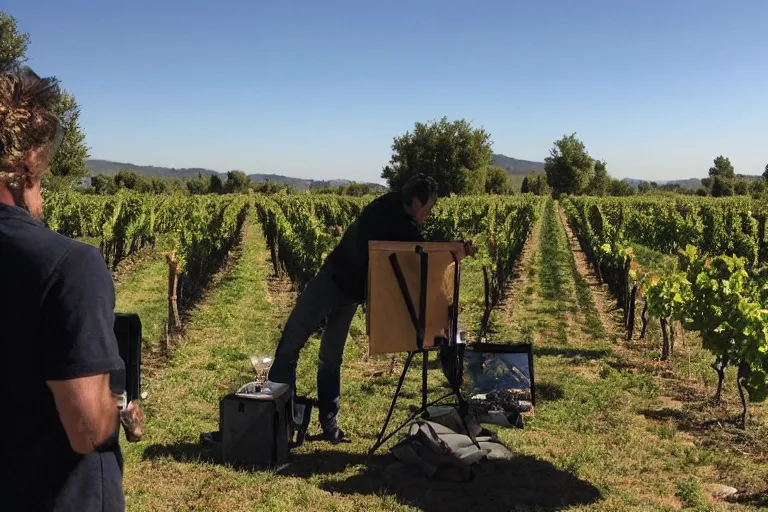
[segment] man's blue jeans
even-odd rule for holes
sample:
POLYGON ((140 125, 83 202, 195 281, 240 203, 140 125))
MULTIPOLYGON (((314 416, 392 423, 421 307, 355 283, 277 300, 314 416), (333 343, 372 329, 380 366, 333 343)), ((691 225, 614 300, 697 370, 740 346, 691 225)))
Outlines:
POLYGON ((324 265, 299 296, 297 302, 284 327, 268 377, 270 381, 289 384, 294 391, 296 387, 296 370, 300 352, 310 337, 320 326, 323 320, 327 317, 327 322, 321 338, 317 379, 318 405, 321 426, 328 432, 337 428, 337 417, 340 405, 340 376, 344 349, 350 326, 359 304, 343 295, 331 277, 329 270, 324 265))

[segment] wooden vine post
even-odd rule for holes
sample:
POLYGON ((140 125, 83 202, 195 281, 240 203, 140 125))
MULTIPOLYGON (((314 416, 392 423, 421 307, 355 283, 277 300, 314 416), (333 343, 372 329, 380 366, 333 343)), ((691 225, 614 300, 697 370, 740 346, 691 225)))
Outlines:
POLYGON ((168 350, 168 337, 177 335, 181 328, 181 324, 177 300, 177 294, 179 275, 180 274, 179 265, 175 251, 165 253, 168 269, 168 326, 164 349, 168 350))

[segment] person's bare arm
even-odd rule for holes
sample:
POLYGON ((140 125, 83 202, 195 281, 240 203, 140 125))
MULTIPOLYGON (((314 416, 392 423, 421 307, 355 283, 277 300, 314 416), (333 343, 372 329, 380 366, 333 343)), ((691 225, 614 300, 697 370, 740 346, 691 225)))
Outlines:
POLYGON ((46 381, 52 392, 59 415, 73 450, 81 454, 89 454, 115 434, 118 424, 118 413, 117 404, 109 388, 109 373, 64 380, 46 381))

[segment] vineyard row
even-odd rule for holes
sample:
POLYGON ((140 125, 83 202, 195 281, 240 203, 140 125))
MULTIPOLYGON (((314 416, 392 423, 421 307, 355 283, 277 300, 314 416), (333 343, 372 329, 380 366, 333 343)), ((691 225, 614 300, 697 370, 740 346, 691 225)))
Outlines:
POLYGON ((768 395, 768 283, 766 266, 766 211, 763 205, 744 199, 729 200, 696 198, 674 201, 635 199, 573 197, 564 199, 563 206, 568 221, 601 280, 606 283, 618 299, 618 306, 623 308, 628 340, 632 338, 638 301, 643 301, 641 339, 650 317, 659 319, 663 337, 661 359, 667 360, 674 351, 674 321, 700 335, 703 347, 712 353, 719 380, 715 401, 720 399, 727 366, 737 366, 737 383, 743 406, 742 424, 746 423, 747 401, 764 401, 768 395), (632 242, 658 251, 679 256, 675 270, 657 272, 642 268, 633 259, 632 242))
MULTIPOLYGON (((275 275, 287 275, 299 290, 317 273, 325 257, 337 244, 343 232, 371 199, 327 195, 311 196, 253 196, 237 195, 181 197, 143 194, 126 191, 112 196, 98 196, 69 193, 50 194, 45 201, 45 221, 50 228, 72 238, 96 238, 105 261, 115 268, 120 261, 146 246, 153 246, 160 235, 167 237, 173 249, 167 256, 171 271, 169 277, 169 317, 171 327, 179 324, 176 302, 177 289, 189 295, 205 285, 212 272, 221 266, 230 250, 238 243, 242 226, 250 210, 258 217, 271 254, 275 275)), ((477 259, 482 262, 488 291, 483 326, 487 328, 489 313, 501 298, 504 285, 541 210, 543 199, 538 197, 477 196, 444 198, 438 202, 423 230, 426 240, 472 240, 478 249, 477 259)))

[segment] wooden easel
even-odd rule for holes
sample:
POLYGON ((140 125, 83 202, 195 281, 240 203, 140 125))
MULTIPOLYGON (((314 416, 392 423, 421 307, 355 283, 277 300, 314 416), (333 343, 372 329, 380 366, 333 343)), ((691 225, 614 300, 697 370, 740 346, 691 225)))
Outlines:
POLYGON ((461 346, 457 343, 458 333, 458 324, 460 265, 457 254, 463 247, 463 242, 425 242, 419 243, 370 241, 369 246, 369 273, 367 326, 369 338, 369 349, 372 354, 408 351, 405 363, 385 421, 375 443, 368 452, 369 456, 416 417, 425 413, 428 408, 452 396, 456 397, 463 426, 475 445, 479 447, 464 421, 469 406, 460 394, 461 370, 461 346), (384 437, 414 355, 422 353, 421 407, 396 429, 384 437), (429 350, 449 346, 454 348, 451 355, 455 360, 451 392, 429 403, 427 384, 429 350), (443 284, 445 273, 450 263, 454 265, 453 274, 452 305, 437 286, 443 284), (414 305, 413 294, 418 298, 418 315, 414 305), (430 269, 430 254, 435 259, 436 265, 430 269))

